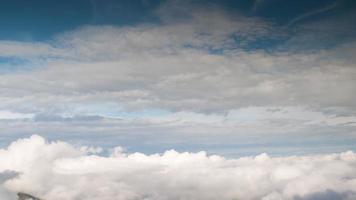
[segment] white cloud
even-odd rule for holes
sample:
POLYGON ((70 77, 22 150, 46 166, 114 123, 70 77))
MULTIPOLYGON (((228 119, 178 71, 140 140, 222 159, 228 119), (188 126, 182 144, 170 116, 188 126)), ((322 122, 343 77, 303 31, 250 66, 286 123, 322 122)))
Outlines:
POLYGON ((13 200, 15 200, 15 194, 12 192, 3 187, 3 183, 8 180, 13 178, 17 176, 18 174, 12 171, 1 171, 0 174, 0 199, 13 200))
POLYGON ((56 55, 57 53, 55 48, 54 48, 50 45, 46 43, 36 42, 27 42, 7 41, 1 41, 0 44, 0 48, 1 56, 8 57, 22 57, 27 58, 43 56, 45 57, 47 56, 56 55))
POLYGON ((16 113, 8 111, 1 111, 0 109, 0 120, 15 119, 21 119, 32 118, 33 116, 33 114, 30 114, 16 113))
POLYGON ((54 142, 48 143, 42 138, 38 136, 32 136, 31 138, 18 140, 5 149, 0 149, 0 171, 12 170, 20 174, 15 177, 8 177, 2 186, 12 192, 26 192, 46 199, 59 200, 90 199, 88 200, 123 199, 240 199, 246 200, 261 199, 267 200, 287 199, 308 199, 312 197, 337 195, 346 200, 355 197, 356 179, 356 154, 352 152, 346 152, 338 154, 307 156, 273 157, 264 154, 254 157, 243 157, 236 159, 229 159, 215 155, 208 155, 204 152, 192 153, 187 152, 181 153, 171 150, 161 154, 146 155, 141 153, 124 153, 121 148, 109 156, 89 155, 82 148, 78 148, 62 142, 54 142))

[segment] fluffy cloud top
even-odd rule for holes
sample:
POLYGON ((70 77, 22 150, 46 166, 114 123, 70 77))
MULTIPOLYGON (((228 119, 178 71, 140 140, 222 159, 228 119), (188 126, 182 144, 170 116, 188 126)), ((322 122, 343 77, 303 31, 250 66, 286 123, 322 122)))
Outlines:
POLYGON ((0 189, 0 195, 5 196, 10 199, 13 192, 26 192, 48 200, 77 200, 84 199, 88 200, 135 199, 234 199, 251 200, 260 199, 267 200, 334 199, 350 200, 356 198, 356 154, 352 152, 346 152, 338 154, 307 156, 271 157, 266 154, 262 154, 255 157, 243 157, 236 159, 229 159, 215 155, 208 155, 204 152, 193 153, 185 152, 181 153, 171 150, 161 154, 146 155, 141 153, 126 153, 119 147, 112 150, 109 156, 94 155, 89 148, 75 147, 67 143, 61 142, 46 142, 44 138, 35 135, 31 137, 14 142, 5 149, 0 149, 0 171, 3 182, 0 189))

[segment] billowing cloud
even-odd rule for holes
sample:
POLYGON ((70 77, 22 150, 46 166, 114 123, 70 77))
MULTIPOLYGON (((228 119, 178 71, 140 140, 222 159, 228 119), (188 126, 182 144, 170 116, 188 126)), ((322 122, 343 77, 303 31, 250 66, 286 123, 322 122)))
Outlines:
POLYGON ((5 149, 0 149, 0 171, 4 174, 14 171, 18 174, 14 176, 7 175, 2 186, 9 194, 16 192, 26 192, 46 199, 57 200, 90 199, 88 200, 123 199, 235 199, 251 200, 255 199, 274 200, 282 199, 286 200, 313 199, 341 199, 345 200, 355 198, 356 189, 356 154, 351 151, 337 154, 306 156, 271 157, 266 154, 262 154, 255 157, 243 157, 235 159, 229 159, 216 155, 208 155, 204 152, 193 153, 185 152, 180 153, 172 150, 159 154, 146 155, 141 153, 125 153, 121 147, 114 148, 108 156, 99 155, 87 148, 76 147, 64 142, 47 142, 41 137, 35 135, 26 139, 21 139, 13 143, 5 149))

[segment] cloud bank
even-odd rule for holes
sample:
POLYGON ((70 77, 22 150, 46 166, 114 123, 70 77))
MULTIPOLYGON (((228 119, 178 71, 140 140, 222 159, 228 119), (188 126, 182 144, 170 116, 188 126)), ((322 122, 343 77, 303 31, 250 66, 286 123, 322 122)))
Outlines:
POLYGON ((185 152, 180 153, 172 150, 159 154, 146 155, 141 153, 125 153, 120 146, 111 150, 109 155, 104 156, 96 149, 85 147, 77 147, 61 141, 53 142, 48 142, 40 136, 34 135, 29 138, 16 140, 5 149, 0 149, 0 165, 1 179, 0 196, 12 199, 14 192, 25 192, 49 200, 103 200, 120 199, 124 200, 153 199, 157 200, 172 199, 202 199, 281 200, 335 199, 350 200, 356 198, 356 154, 350 151, 344 153, 308 156, 271 157, 266 154, 261 154, 255 157, 243 157, 235 159, 229 159, 216 155, 208 155, 204 152, 193 153, 185 152))

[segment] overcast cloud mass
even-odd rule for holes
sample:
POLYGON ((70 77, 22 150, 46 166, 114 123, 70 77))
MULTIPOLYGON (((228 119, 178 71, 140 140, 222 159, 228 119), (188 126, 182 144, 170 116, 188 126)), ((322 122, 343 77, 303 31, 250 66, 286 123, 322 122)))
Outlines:
POLYGON ((356 198, 356 109, 356 4, 351 0, 290 1, 274 0, 205 0, 156 0, 110 1, 88 0, 55 2, 42 0, 24 2, 17 0, 4 4, 0 10, 0 89, 0 199, 14 199, 16 192, 27 192, 47 200, 68 199, 225 199, 301 200, 336 199, 350 200, 356 198))

